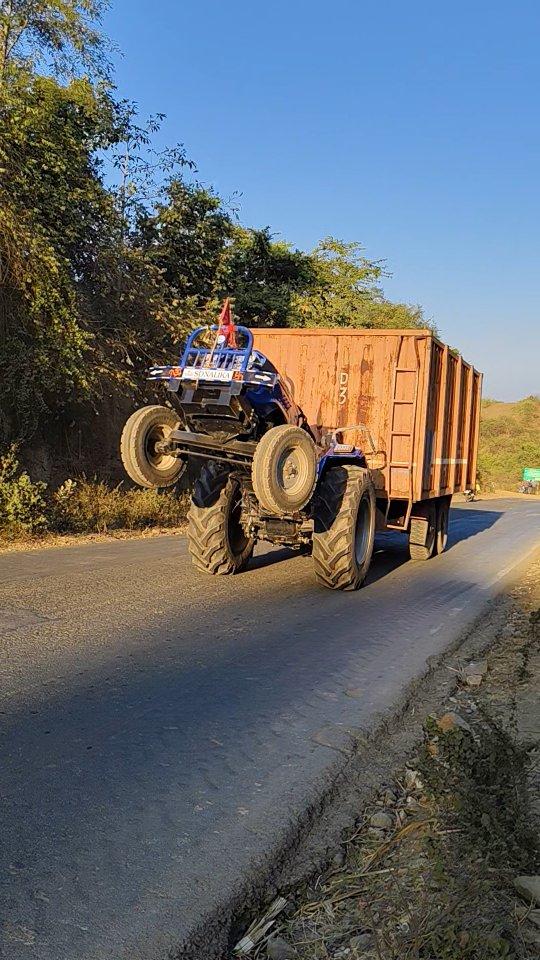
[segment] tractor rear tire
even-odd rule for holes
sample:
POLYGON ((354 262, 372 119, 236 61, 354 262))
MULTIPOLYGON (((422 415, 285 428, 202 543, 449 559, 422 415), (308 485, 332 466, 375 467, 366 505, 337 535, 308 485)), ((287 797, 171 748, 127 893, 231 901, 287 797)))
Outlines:
POLYGON ((277 515, 296 513, 310 501, 317 479, 317 454, 314 442, 309 434, 303 428, 292 425, 279 425, 268 430, 257 444, 252 465, 252 480, 254 492, 261 507, 270 514, 277 515))
POLYGON ((134 412, 127 421, 122 431, 120 447, 121 457, 126 472, 134 482, 143 487, 150 488, 169 487, 175 484, 186 467, 182 459, 158 452, 155 447, 156 443, 167 439, 172 430, 179 425, 178 415, 170 408, 159 405, 147 405, 134 412))
POLYGON ((376 505, 374 488, 369 470, 346 464, 330 467, 321 480, 314 501, 313 559, 317 580, 328 588, 347 591, 359 589, 365 579, 370 565, 374 546, 376 505))
POLYGON ((209 461, 203 468, 194 488, 191 505, 188 514, 188 545, 193 564, 201 571, 215 575, 228 575, 237 573, 244 569, 252 555, 255 541, 246 534, 241 524, 242 492, 239 481, 215 461, 209 461))

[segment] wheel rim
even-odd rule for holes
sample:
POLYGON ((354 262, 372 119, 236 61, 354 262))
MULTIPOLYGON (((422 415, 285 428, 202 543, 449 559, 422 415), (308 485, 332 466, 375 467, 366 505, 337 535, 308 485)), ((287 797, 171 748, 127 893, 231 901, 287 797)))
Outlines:
POLYGON ((162 442, 167 439, 171 431, 171 427, 164 424, 156 424, 150 428, 145 438, 145 454, 148 461, 153 468, 160 472, 165 472, 172 468, 176 463, 176 458, 161 452, 157 449, 157 444, 162 442))
POLYGON ((429 556, 431 557, 435 551, 438 533, 437 526, 437 517, 434 509, 431 509, 427 515, 428 527, 425 545, 426 550, 429 556))
POLYGON ((354 545, 356 562, 358 566, 362 566, 366 560, 369 547, 371 532, 371 508, 369 500, 367 496, 363 496, 360 503, 357 516, 354 545))
POLYGON ((300 489, 304 482, 304 478, 306 459, 302 452, 297 447, 288 447, 281 453, 276 466, 276 476, 277 482, 281 489, 290 497, 294 497, 295 493, 300 489))

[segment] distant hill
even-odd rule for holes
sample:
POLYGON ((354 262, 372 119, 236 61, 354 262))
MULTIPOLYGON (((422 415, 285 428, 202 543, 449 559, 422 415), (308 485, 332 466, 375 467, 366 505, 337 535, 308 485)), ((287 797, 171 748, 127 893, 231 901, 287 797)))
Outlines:
POLYGON ((514 490, 521 481, 523 467, 540 467, 540 396, 531 396, 514 403, 501 402, 489 399, 482 400, 480 438, 478 468, 482 487, 487 490, 496 488, 514 490))

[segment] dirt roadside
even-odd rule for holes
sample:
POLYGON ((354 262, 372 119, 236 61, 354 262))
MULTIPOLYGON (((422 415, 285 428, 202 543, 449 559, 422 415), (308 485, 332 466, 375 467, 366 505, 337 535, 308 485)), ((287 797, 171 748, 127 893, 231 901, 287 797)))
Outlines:
POLYGON ((102 544, 122 540, 147 539, 162 536, 186 534, 187 523, 180 526, 168 527, 154 526, 143 529, 116 529, 106 533, 70 534, 52 534, 23 538, 11 541, 0 540, 0 555, 7 553, 44 550, 53 548, 64 547, 81 546, 92 543, 102 544))
POLYGON ((313 829, 312 851, 321 854, 322 834, 327 831, 326 869, 315 866, 308 882, 294 885, 290 864, 273 890, 284 899, 275 903, 277 919, 261 910, 250 927, 246 924, 230 956, 274 960, 530 960, 540 957, 540 624, 540 561, 538 557, 523 573, 517 587, 493 605, 488 616, 478 623, 459 649, 434 667, 433 673, 413 693, 400 718, 401 729, 389 729, 377 746, 366 744, 351 763, 349 788, 322 815, 313 829), (335 826, 344 825, 344 807, 353 823, 339 833, 335 826), (516 880, 522 876, 537 877, 537 882, 516 880))

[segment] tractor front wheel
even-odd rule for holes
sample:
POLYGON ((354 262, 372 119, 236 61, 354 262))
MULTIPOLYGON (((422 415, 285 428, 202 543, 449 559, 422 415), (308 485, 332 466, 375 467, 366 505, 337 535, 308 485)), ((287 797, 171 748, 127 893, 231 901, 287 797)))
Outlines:
POLYGON ((170 408, 159 405, 149 405, 139 409, 130 416, 122 431, 120 448, 123 465, 130 478, 139 485, 146 488, 170 487, 176 483, 185 469, 185 461, 160 451, 160 443, 167 440, 172 430, 179 426, 179 416, 170 408))
POLYGON ((245 568, 253 552, 255 541, 246 534, 241 522, 242 506, 242 490, 239 481, 214 461, 209 461, 203 468, 194 488, 191 505, 188 514, 188 546, 193 563, 199 570, 215 575, 235 574, 245 568))
POLYGON ((317 456, 315 444, 310 435, 300 427, 288 424, 271 427, 258 442, 253 459, 252 472, 253 489, 261 507, 271 515, 278 515, 294 513, 302 509, 311 498, 317 479, 317 456))

